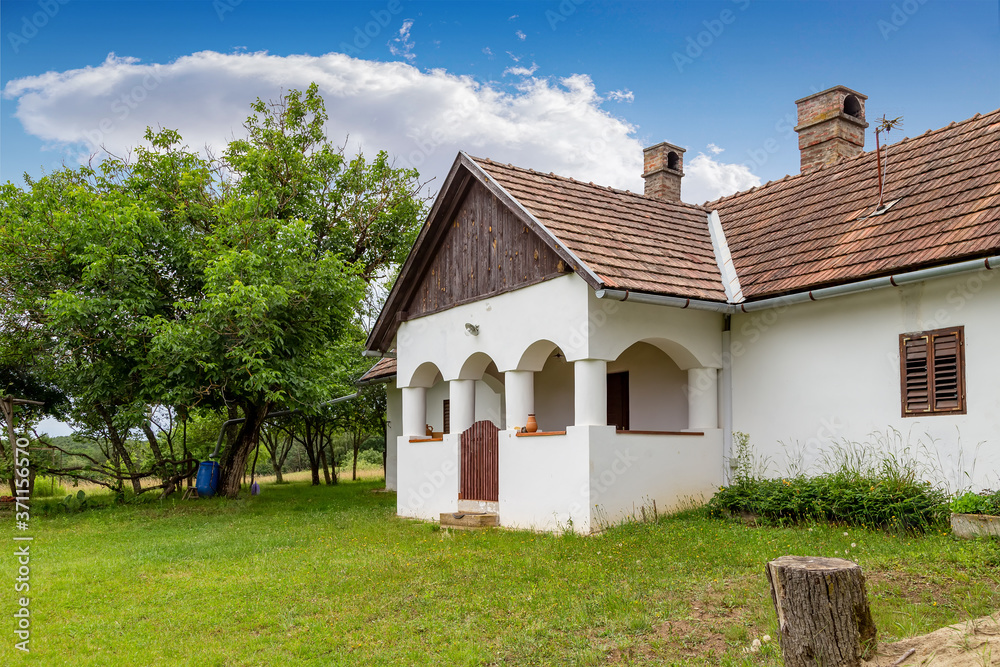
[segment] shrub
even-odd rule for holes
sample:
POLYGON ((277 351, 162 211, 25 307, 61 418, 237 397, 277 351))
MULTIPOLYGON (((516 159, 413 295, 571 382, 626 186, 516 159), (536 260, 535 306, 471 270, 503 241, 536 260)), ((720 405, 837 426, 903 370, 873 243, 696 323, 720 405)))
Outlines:
POLYGON ((948 512, 948 496, 944 491, 921 479, 916 468, 893 457, 887 457, 873 465, 857 466, 850 463, 850 457, 845 456, 833 471, 809 477, 802 475, 779 479, 764 478, 763 468, 754 464, 751 448, 745 434, 736 434, 734 476, 732 484, 719 490, 707 505, 712 515, 748 513, 771 523, 786 524, 807 521, 825 521, 905 532, 923 532, 929 529, 942 526, 948 512))
POLYGON ((950 506, 951 511, 956 513, 973 514, 981 514, 1000 515, 1000 491, 992 492, 986 490, 978 494, 970 491, 956 497, 951 501, 950 506))
POLYGON ((381 466, 383 462, 383 456, 381 452, 369 449, 368 450, 360 451, 358 458, 359 465, 363 464, 369 466, 381 466))
POLYGON ((65 488, 51 477, 37 476, 34 482, 33 496, 38 498, 61 497, 65 496, 67 492, 65 488))

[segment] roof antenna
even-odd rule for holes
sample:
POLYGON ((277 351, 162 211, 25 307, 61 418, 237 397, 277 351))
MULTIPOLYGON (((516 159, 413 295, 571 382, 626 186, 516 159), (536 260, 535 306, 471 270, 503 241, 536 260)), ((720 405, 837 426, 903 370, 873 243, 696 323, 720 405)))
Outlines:
POLYGON ((890 120, 883 115, 875 131, 878 172, 879 198, 876 211, 881 211, 883 207, 885 176, 887 169, 888 146, 887 145, 886 166, 886 170, 883 172, 880 148, 879 136, 880 132, 888 132, 897 127, 902 127, 902 117, 898 117, 890 120))

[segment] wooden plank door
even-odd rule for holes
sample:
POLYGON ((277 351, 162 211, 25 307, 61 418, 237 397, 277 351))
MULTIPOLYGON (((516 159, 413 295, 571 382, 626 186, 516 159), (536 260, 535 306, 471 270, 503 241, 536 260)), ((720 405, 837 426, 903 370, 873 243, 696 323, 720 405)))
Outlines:
POLYGON ((469 500, 498 501, 498 427, 488 420, 484 420, 475 423, 460 436, 461 462, 459 499, 469 500))

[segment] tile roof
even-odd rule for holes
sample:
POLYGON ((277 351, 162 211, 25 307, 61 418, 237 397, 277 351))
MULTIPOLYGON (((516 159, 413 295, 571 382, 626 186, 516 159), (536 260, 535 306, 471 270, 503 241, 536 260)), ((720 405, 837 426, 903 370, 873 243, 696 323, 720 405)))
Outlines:
POLYGON ((882 155, 888 162, 884 202, 899 201, 881 215, 870 216, 878 201, 876 153, 871 151, 807 174, 791 176, 705 205, 718 209, 745 297, 753 299, 863 279, 994 254, 1000 249, 1000 109, 889 146, 882 155))
POLYGON ((707 225, 707 209, 682 203, 667 203, 632 193, 502 164, 480 158, 471 158, 589 267, 609 288, 622 289, 717 301, 726 300, 707 225))
POLYGON ((397 374, 397 362, 395 357, 384 357, 376 363, 358 380, 358 384, 368 384, 387 380, 397 374))

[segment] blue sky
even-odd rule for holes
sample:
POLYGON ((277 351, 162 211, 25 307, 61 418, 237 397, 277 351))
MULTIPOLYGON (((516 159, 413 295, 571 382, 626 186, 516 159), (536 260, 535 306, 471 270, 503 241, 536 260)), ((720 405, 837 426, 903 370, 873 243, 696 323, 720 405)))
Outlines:
POLYGON ((0 5, 0 84, 3 88, 0 154, 0 179, 21 182, 20 176, 80 163, 103 146, 118 153, 139 142, 145 125, 177 127, 193 147, 219 146, 236 133, 254 97, 277 98, 282 90, 318 81, 330 108, 329 135, 353 151, 382 149, 439 183, 458 150, 606 184, 641 190, 641 147, 665 140, 686 147, 685 200, 696 202, 798 171, 793 100, 840 83, 868 95, 868 118, 904 116, 904 129, 889 138, 893 141, 1000 107, 1000 32, 997 0, 798 1, 736 0, 685 2, 414 2, 402 0, 343 2, 236 0, 89 2, 82 0, 3 1, 0 5))

